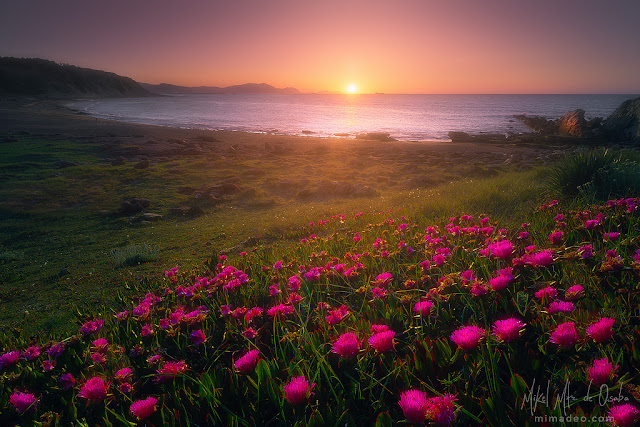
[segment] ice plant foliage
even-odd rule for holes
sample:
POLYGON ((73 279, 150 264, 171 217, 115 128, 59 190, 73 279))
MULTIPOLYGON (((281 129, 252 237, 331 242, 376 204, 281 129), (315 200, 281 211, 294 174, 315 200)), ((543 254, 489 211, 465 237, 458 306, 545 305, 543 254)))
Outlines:
MULTIPOLYGON (((427 425, 515 425, 532 421, 528 409, 508 398, 515 390, 533 390, 532 377, 570 381, 573 396, 610 388, 619 400, 571 402, 568 413, 610 415, 613 425, 634 425, 639 415, 631 393, 639 360, 632 311, 640 301, 636 288, 640 265, 640 199, 619 199, 578 212, 566 212, 558 202, 547 203, 516 230, 503 230, 490 218, 465 214, 430 226, 398 215, 395 210, 321 219, 291 232, 299 243, 295 248, 259 250, 212 257, 192 270, 168 270, 145 292, 126 300, 114 315, 82 314, 69 337, 36 341, 0 331, 0 394, 6 404, 0 411, 0 426, 50 422, 53 413, 61 425, 110 425, 125 419, 143 424, 222 425, 237 423, 239 416, 251 424, 333 424, 365 425, 376 419, 383 424, 404 422, 427 425), (312 405, 304 406, 314 391, 318 394, 312 405), (313 376, 318 385, 300 375, 301 371, 313 376)), ((545 405, 535 413, 548 414, 545 405)))

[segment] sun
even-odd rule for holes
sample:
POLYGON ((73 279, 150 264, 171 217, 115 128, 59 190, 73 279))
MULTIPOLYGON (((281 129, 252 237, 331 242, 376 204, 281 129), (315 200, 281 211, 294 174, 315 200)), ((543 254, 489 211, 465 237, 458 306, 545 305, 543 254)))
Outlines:
POLYGON ((357 93, 358 89, 356 84, 352 83, 348 85, 346 89, 346 92, 350 94, 354 94, 357 93))

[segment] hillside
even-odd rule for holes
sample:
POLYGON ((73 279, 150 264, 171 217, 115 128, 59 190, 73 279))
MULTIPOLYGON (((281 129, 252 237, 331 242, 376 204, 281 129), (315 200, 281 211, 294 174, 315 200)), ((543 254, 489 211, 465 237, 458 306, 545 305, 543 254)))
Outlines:
POLYGON ((52 61, 34 58, 24 58, 0 57, 0 95, 35 96, 49 98, 108 97, 130 97, 149 96, 153 95, 130 78, 103 71, 84 68, 66 64, 59 64, 52 61))
POLYGON ((154 93, 161 94, 297 94, 301 93, 297 89, 289 87, 285 88, 277 88, 265 83, 250 83, 225 87, 206 86, 192 87, 179 86, 165 83, 156 85, 141 83, 142 87, 154 93))

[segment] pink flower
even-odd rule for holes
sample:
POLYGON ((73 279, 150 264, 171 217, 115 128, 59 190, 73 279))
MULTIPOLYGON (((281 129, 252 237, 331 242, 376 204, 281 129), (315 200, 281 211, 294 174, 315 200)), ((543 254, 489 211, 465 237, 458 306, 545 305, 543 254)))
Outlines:
POLYGON ((480 251, 481 255, 485 256, 489 256, 505 260, 510 258, 513 256, 514 248, 512 242, 509 240, 500 240, 502 241, 495 242, 489 245, 487 248, 480 251))
POLYGON ((387 331, 391 330, 390 329, 387 325, 381 324, 375 324, 371 326, 370 331, 371 333, 375 334, 387 331))
POLYGON ((592 365, 588 369, 588 378, 594 385, 598 387, 610 381, 612 375, 618 367, 616 366, 614 367, 612 363, 606 358, 595 360, 592 365))
POLYGON ((342 305, 341 307, 335 310, 330 310, 325 318, 325 319, 329 325, 334 325, 339 323, 350 314, 348 307, 342 305))
POLYGON ((350 359, 354 357, 358 354, 360 347, 360 343, 356 334, 352 333, 345 333, 338 338, 332 347, 332 352, 338 354, 343 358, 350 359))
POLYGON ((371 290, 372 297, 375 298, 385 298, 388 294, 388 292, 386 290, 379 287, 373 287, 371 290))
POLYGON ((575 285, 568 288, 565 292, 565 299, 569 301, 572 301, 582 297, 582 296, 584 289, 581 285, 575 285))
POLYGON ((376 277, 374 283, 377 285, 381 287, 387 287, 393 279, 392 273, 385 272, 380 274, 376 277))
POLYGON ((626 403, 628 404, 622 404, 611 407, 608 412, 608 416, 613 418, 613 424, 611 425, 622 427, 632 427, 640 418, 640 412, 634 405, 626 403))
POLYGON ((595 253, 591 244, 585 244, 580 247, 577 251, 577 252, 581 257, 583 259, 588 259, 593 258, 595 253))
POLYGON ((586 333, 595 341, 593 342, 600 343, 609 340, 614 334, 612 328, 616 320, 608 317, 604 317, 593 323, 586 329, 586 333))
POLYGON ((156 378, 153 380, 157 383, 165 383, 171 380, 176 376, 185 372, 188 367, 184 360, 176 362, 165 362, 162 366, 157 372, 156 378))
POLYGON ((2 354, 0 357, 0 369, 4 369, 5 367, 10 366, 16 363, 20 358, 20 352, 15 350, 2 354))
POLYGON ((296 275, 297 276, 291 276, 288 280, 288 289, 291 291, 295 291, 299 290, 302 283, 300 277, 296 275))
POLYGON ((190 335, 190 337, 191 341, 194 346, 198 346, 202 344, 206 341, 206 337, 204 333, 201 329, 193 331, 190 335))
POLYGON ((547 309, 547 312, 551 314, 562 312, 563 313, 571 312, 575 309, 575 305, 571 302, 559 301, 555 301, 551 303, 550 303, 547 309))
POLYGON ((605 242, 607 241, 614 242, 618 240, 621 234, 618 232, 608 232, 610 233, 605 233, 603 234, 603 238, 605 242))
POLYGON ((234 362, 234 369, 240 372, 245 373, 249 371, 253 370, 257 363, 260 351, 256 349, 248 351, 242 356, 234 362))
POLYGON ((50 360, 44 360, 41 364, 41 366, 44 372, 50 372, 54 367, 54 365, 52 361, 50 360))
POLYGON ((557 290, 555 288, 551 287, 546 287, 539 290, 535 293, 535 297, 543 301, 547 301, 556 298, 557 294, 557 290))
POLYGON ((281 293, 280 287, 281 286, 277 283, 270 285, 269 290, 269 296, 274 296, 280 293, 281 293))
POLYGON ((434 397, 429 399, 429 406, 428 413, 436 426, 451 426, 456 419, 456 407, 454 402, 457 400, 455 395, 447 393, 440 397, 434 397))
POLYGON ((513 277, 512 276, 504 275, 499 275, 495 277, 494 277, 489 280, 489 284, 494 291, 499 291, 505 289, 510 284, 513 279, 513 277))
POLYGON ((109 343, 106 339, 102 338, 98 338, 92 342, 92 344, 95 349, 95 351, 101 352, 105 352, 108 348, 109 343))
POLYGON ((268 309, 267 313, 272 317, 284 317, 291 314, 295 312, 295 308, 293 306, 289 305, 279 304, 268 309))
POLYGON ((72 388, 75 384, 75 379, 72 374, 68 373, 64 373, 66 374, 61 375, 59 379, 59 381, 61 385, 63 390, 68 390, 72 388))
POLYGON ((133 374, 133 373, 132 369, 128 367, 124 367, 117 371, 114 376, 117 381, 122 383, 123 382, 127 382, 131 381, 133 374))
POLYGON ((18 413, 22 414, 28 411, 35 410, 40 399, 36 399, 34 395, 30 393, 14 392, 10 397, 10 402, 18 413))
POLYGON ((388 330, 387 331, 376 333, 369 338, 368 342, 377 352, 383 353, 389 351, 393 349, 394 343, 395 332, 388 330))
POLYGON ((471 325, 460 328, 456 330, 451 334, 450 339, 461 348, 466 351, 471 350, 477 347, 480 340, 485 336, 485 331, 479 327, 471 325))
POLYGON ((549 241, 553 244, 557 245, 561 244, 564 238, 564 232, 557 230, 559 231, 555 231, 548 236, 549 241))
POLYGON ((130 409, 131 414, 140 420, 144 419, 156 412, 157 399, 151 396, 148 397, 148 398, 141 400, 136 401, 131 404, 130 409))
POLYGON ((310 391, 315 385, 315 383, 311 384, 311 386, 304 376, 290 378, 290 382, 283 387, 284 394, 286 399, 293 405, 297 405, 301 404, 305 402, 309 396, 310 391))
POLYGON ((497 337, 500 341, 509 342, 519 338, 526 324, 519 320, 514 318, 508 318, 503 320, 498 320, 494 322, 493 329, 493 335, 497 337))
POLYGON ((485 294, 489 292, 488 291, 487 287, 481 282, 477 281, 475 282, 474 282, 471 288, 471 293, 475 296, 480 296, 485 294))
POLYGON ((146 337, 150 336, 154 334, 154 331, 151 325, 144 325, 141 330, 141 335, 142 337, 146 337))
POLYGON ((107 360, 106 356, 102 353, 93 353, 90 355, 92 362, 92 364, 97 365, 101 365, 106 364, 107 360))
POLYGON ((41 347, 39 346, 31 346, 24 350, 24 354, 22 355, 27 359, 25 360, 31 361, 36 359, 40 357, 41 351, 41 347))
POLYGON ((83 398, 87 400, 88 403, 97 403, 105 399, 107 395, 107 391, 109 386, 102 377, 93 377, 88 380, 85 383, 81 388, 78 395, 83 398))
POLYGON ((410 423, 421 424, 425 422, 429 405, 429 400, 424 392, 417 390, 409 390, 402 393, 398 402, 403 411, 405 417, 410 423))
POLYGON ((569 348, 574 346, 577 342, 579 338, 575 328, 575 324, 572 322, 566 322, 557 326, 557 327, 552 333, 549 341, 558 345, 563 348, 569 348))
POLYGON ((429 316, 434 305, 433 302, 429 301, 421 301, 417 303, 413 306, 413 311, 417 313, 421 316, 429 316))
POLYGON ((243 336, 247 338, 248 339, 252 339, 256 336, 257 332, 256 331, 253 327, 249 327, 243 331, 243 336))

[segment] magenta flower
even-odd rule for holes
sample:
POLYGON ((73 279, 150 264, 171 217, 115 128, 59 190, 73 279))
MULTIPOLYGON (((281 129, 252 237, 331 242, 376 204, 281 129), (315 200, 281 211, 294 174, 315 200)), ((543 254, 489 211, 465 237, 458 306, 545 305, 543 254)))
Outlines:
POLYGON ((481 282, 478 281, 474 282, 471 288, 471 293, 475 296, 480 296, 485 294, 488 293, 488 288, 481 282))
POLYGON ((417 313, 421 316, 429 316, 434 305, 433 302, 429 301, 421 301, 417 303, 413 306, 413 311, 417 313))
POLYGON ((104 378, 100 377, 93 377, 88 380, 85 383, 81 388, 78 394, 78 396, 83 398, 87 400, 87 403, 96 403, 100 402, 106 398, 109 385, 105 382, 104 378))
POLYGON ((571 312, 575 309, 575 305, 571 302, 559 301, 555 301, 550 303, 546 311, 551 314, 558 313, 566 313, 571 312))
POLYGON ((124 367, 117 371, 114 376, 117 381, 121 383, 131 381, 133 374, 133 373, 132 369, 128 367, 124 367))
POLYGON ((157 399, 151 396, 150 396, 145 399, 136 401, 131 404, 130 409, 131 414, 140 420, 144 419, 156 412, 157 399))
POLYGON ((545 287, 535 292, 535 297, 543 301, 547 301, 556 298, 557 294, 557 290, 555 288, 551 287, 545 287))
POLYGON ((249 371, 253 370, 257 363, 260 351, 256 349, 248 351, 242 356, 234 362, 234 369, 239 372, 245 373, 249 371))
POLYGON ((103 352, 107 351, 108 347, 109 344, 107 340, 103 338, 98 338, 92 342, 93 348, 94 346, 95 351, 102 352, 103 352))
POLYGON ((403 411, 405 417, 410 423, 419 424, 424 424, 429 406, 429 400, 424 392, 417 390, 409 390, 402 393, 398 402, 403 411))
POLYGON ((100 353, 96 352, 98 353, 93 353, 90 355, 92 362, 92 364, 97 365, 102 365, 106 363, 107 362, 107 358, 106 357, 103 353, 100 353))
POLYGON ((470 326, 465 326, 458 329, 453 332, 450 337, 451 340, 462 349, 466 351, 471 350, 477 347, 480 341, 485 335, 485 331, 481 328, 472 325, 470 326))
POLYGON ((16 392, 10 395, 10 402, 14 407, 16 411, 20 414, 36 409, 39 399, 36 399, 34 395, 30 393, 16 392))
POLYGON ((455 395, 447 393, 440 397, 434 397, 429 399, 429 407, 428 412, 435 425, 445 427, 451 426, 456 421, 456 407, 455 402, 457 399, 455 395))
POLYGON ((243 331, 243 336, 247 338, 248 339, 252 339, 257 335, 257 331, 252 327, 249 327, 243 331))
POLYGON ((201 329, 193 331, 190 335, 190 337, 191 341, 194 346, 199 346, 205 342, 206 341, 206 337, 204 333, 201 329))
POLYGON ((608 317, 604 317, 595 322, 589 326, 586 330, 587 335, 589 335, 596 343, 600 343, 609 340, 614 334, 612 328, 616 320, 608 317))
POLYGON ((371 333, 375 334, 387 331, 391 330, 390 329, 387 325, 381 324, 375 324, 371 326, 370 331, 371 333))
POLYGON ((79 332, 86 336, 91 334, 101 329, 103 326, 105 322, 104 320, 96 320, 94 321, 88 321, 81 326, 79 330, 79 332))
POLYGON ((504 289, 507 288, 513 279, 513 277, 512 276, 504 275, 499 275, 495 277, 494 277, 489 280, 489 284, 494 291, 499 291, 504 289))
POLYGON ((42 360, 41 366, 44 372, 50 372, 54 367, 54 365, 52 361, 50 360, 44 360, 43 362, 42 360))
POLYGON ((500 340, 505 342, 509 342, 519 338, 526 324, 519 320, 514 318, 507 318, 507 319, 495 321, 493 327, 493 335, 500 340))
POLYGON ((46 353, 55 358, 61 356, 64 351, 65 348, 64 343, 60 343, 56 344, 53 344, 46 353))
POLYGON ((626 403, 628 404, 622 404, 611 407, 608 412, 608 416, 613 418, 613 426, 626 427, 632 427, 640 418, 640 412, 634 405, 626 403))
POLYGON ((566 322, 557 326, 557 327, 552 333, 549 341, 558 345, 562 348, 569 348, 574 346, 577 342, 579 338, 575 328, 575 324, 572 322, 566 322))
POLYGON ((162 366, 157 372, 156 378, 153 380, 157 383, 165 383, 172 380, 176 376, 185 372, 188 367, 184 360, 176 362, 165 362, 162 366))
POLYGON ((375 298, 385 298, 388 294, 388 292, 386 290, 379 287, 373 287, 371 290, 372 297, 375 298))
POLYGON ((613 242, 617 241, 620 237, 621 234, 618 232, 608 232, 610 233, 605 233, 603 234, 603 238, 605 242, 608 241, 613 242))
POLYGON ((578 299, 583 296, 584 288, 580 285, 575 285, 568 288, 565 292, 565 299, 569 301, 572 301, 578 299))
POLYGON ((39 346, 30 346, 24 350, 24 354, 22 355, 27 359, 25 360, 31 361, 37 359, 41 354, 41 347, 39 346))
POLYGON ((384 353, 393 349, 394 343, 395 332, 389 330, 373 334, 369 339, 368 342, 374 349, 380 353, 384 353))
POLYGON ((285 397, 291 404, 295 406, 303 403, 307 400, 310 395, 310 391, 312 390, 316 383, 311 384, 306 380, 304 376, 298 377, 292 377, 288 384, 284 385, 283 389, 285 397))
POLYGON ((75 384, 75 379, 72 374, 68 373, 64 373, 66 374, 61 375, 59 379, 60 384, 63 390, 68 390, 72 388, 75 384))
POLYGON ((376 277, 376 278, 374 282, 377 286, 384 287, 388 286, 393 279, 393 277, 391 273, 385 272, 380 274, 376 277))
POLYGON ((592 245, 590 244, 585 244, 580 247, 577 251, 577 252, 583 260, 584 259, 590 259, 594 257, 595 253, 595 252, 592 245))
POLYGON ((612 375, 619 366, 615 366, 606 358, 595 360, 592 365, 588 369, 588 378, 594 385, 598 387, 610 381, 612 375))
POLYGON ((547 250, 546 250, 530 254, 527 258, 526 263, 534 267, 547 267, 551 265, 554 261, 552 252, 547 250))
POLYGON ((334 325, 339 323, 350 314, 348 307, 344 305, 339 308, 334 310, 330 310, 325 318, 329 325, 334 325))
POLYGON ((559 245, 561 244, 563 240, 565 235, 563 231, 558 230, 553 232, 548 236, 549 241, 553 244, 555 245, 559 245))
POLYGON ((0 369, 3 369, 8 366, 14 365, 20 358, 20 352, 16 350, 2 354, 0 357, 0 369))
POLYGON ((345 333, 338 338, 332 347, 332 352, 338 354, 345 359, 350 359, 354 357, 358 354, 360 347, 360 343, 356 334, 352 333, 345 333))
POLYGON ((288 289, 291 291, 295 291, 299 290, 302 283, 301 279, 300 277, 296 275, 297 276, 293 276, 288 279, 288 289))
POLYGON ((125 383, 121 383, 118 387, 118 390, 123 393, 129 393, 133 388, 133 386, 128 382, 123 382, 125 383))

